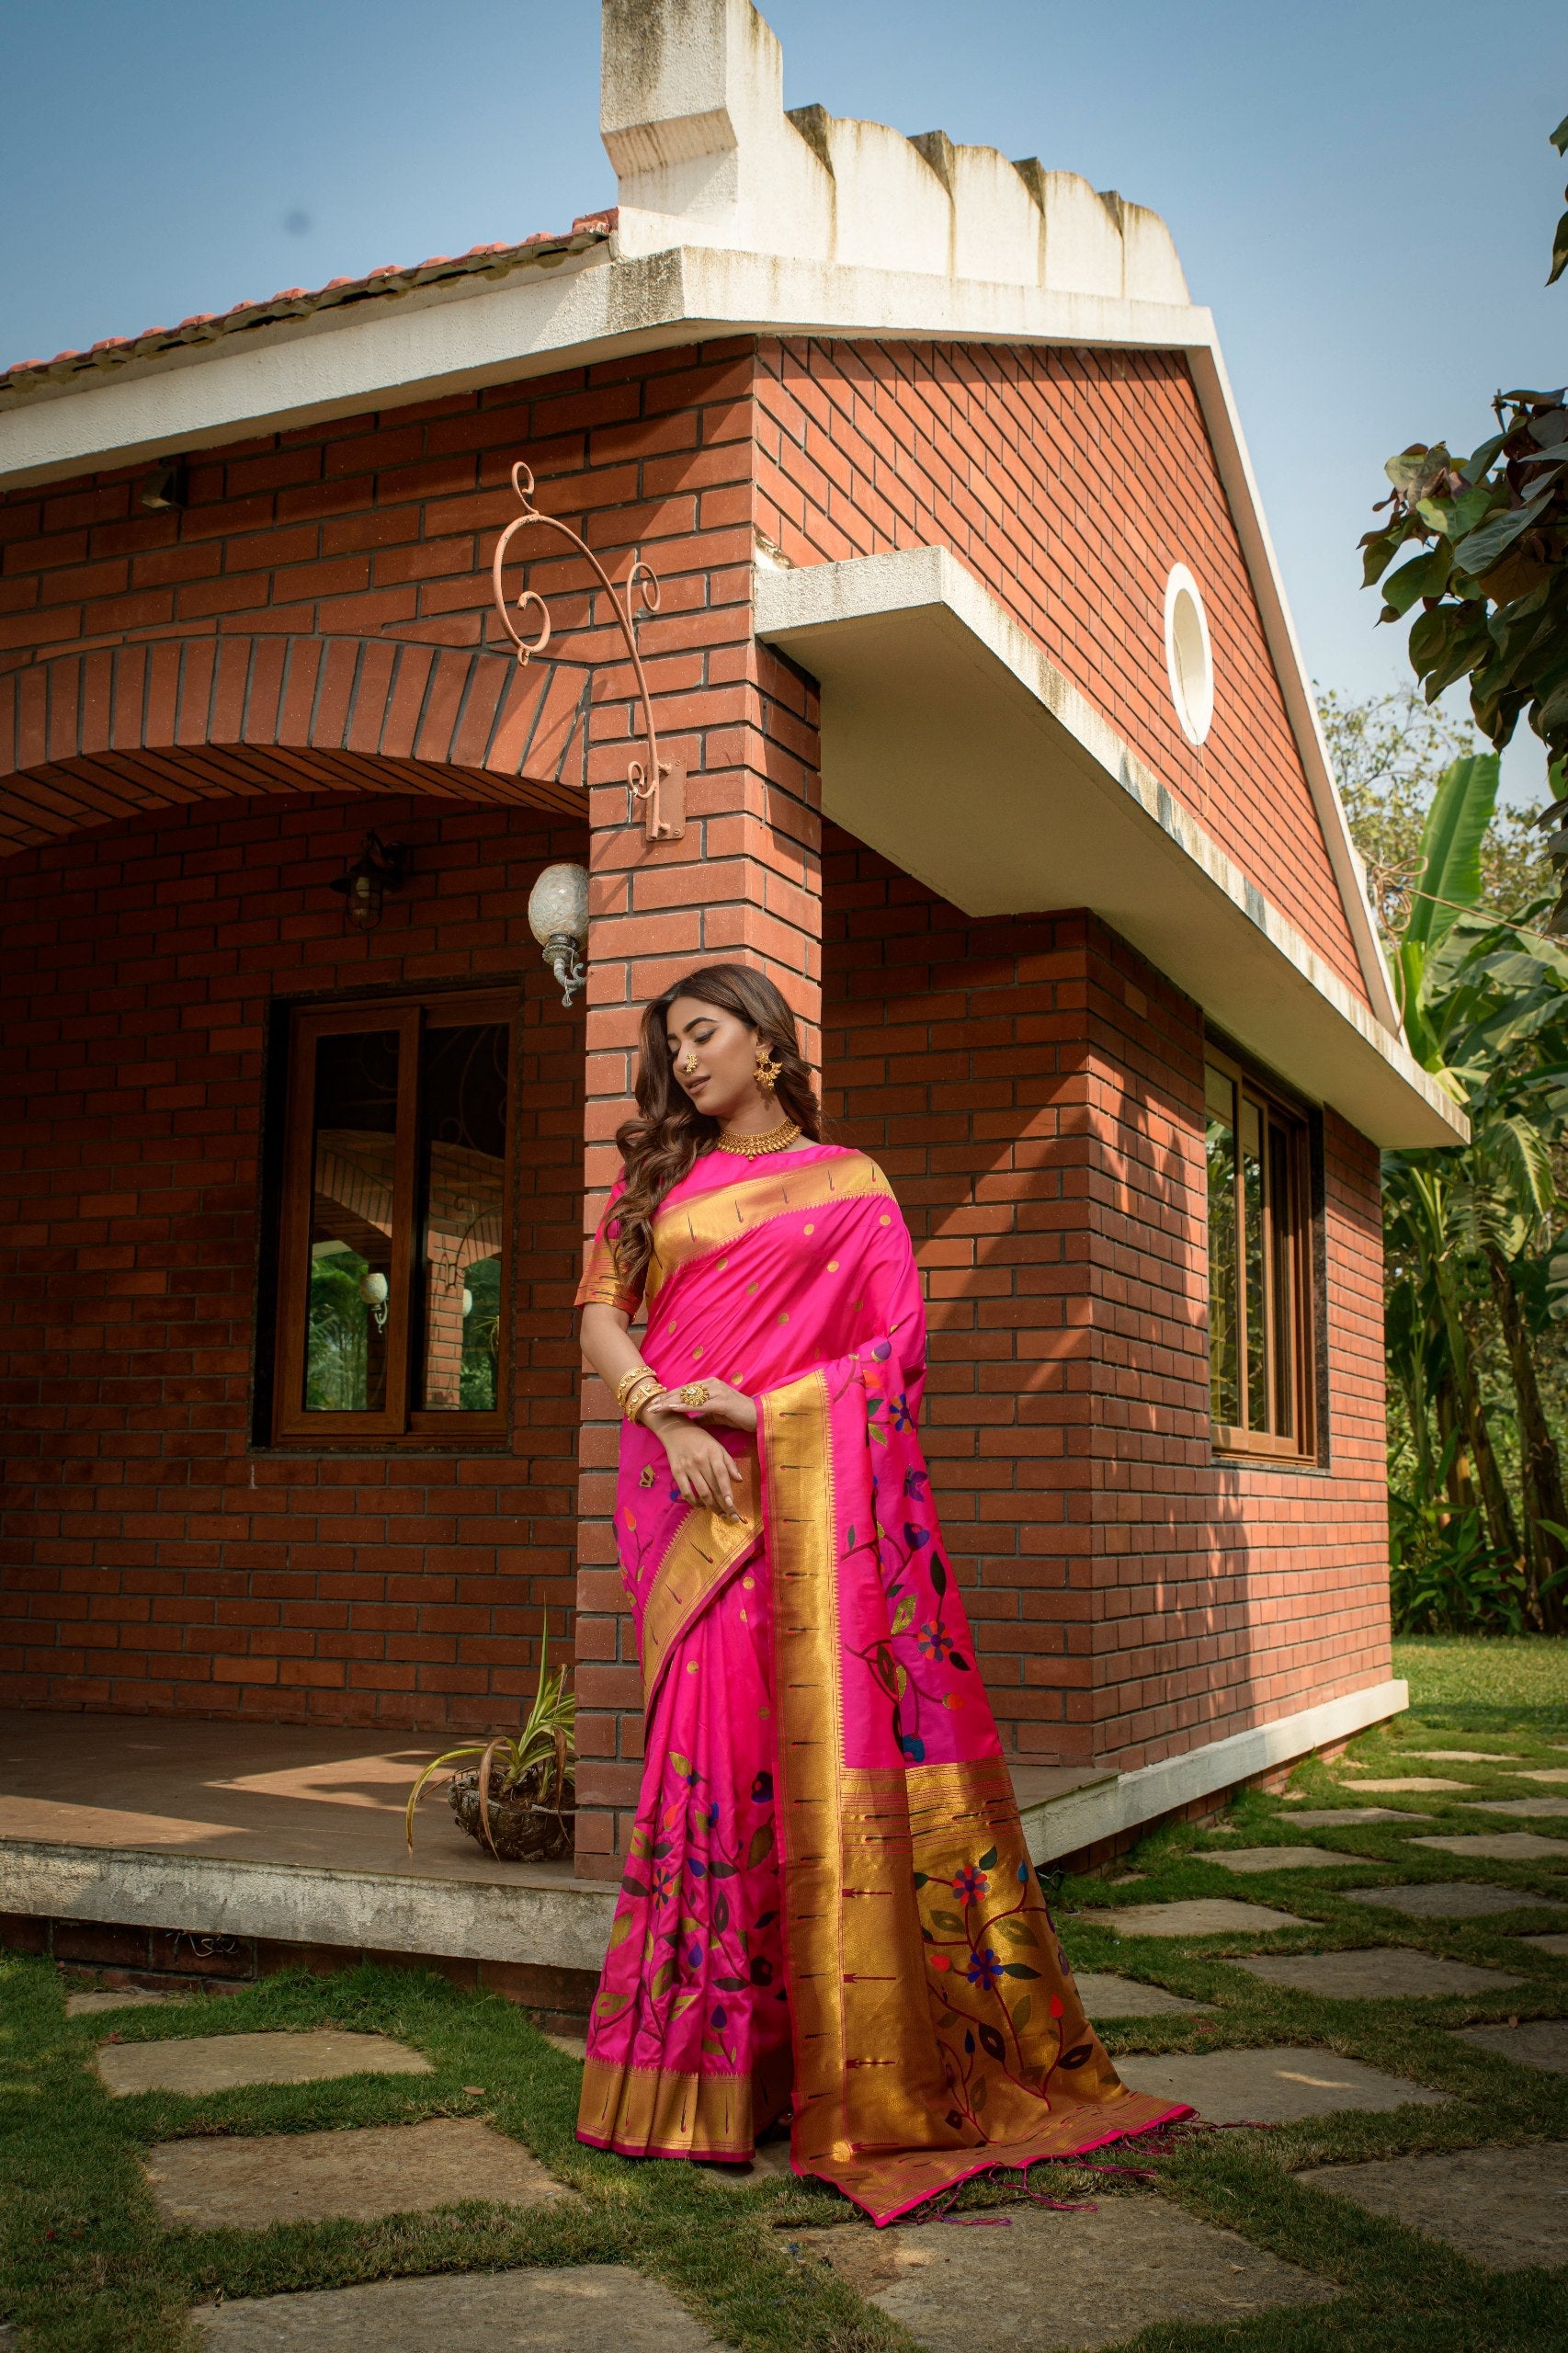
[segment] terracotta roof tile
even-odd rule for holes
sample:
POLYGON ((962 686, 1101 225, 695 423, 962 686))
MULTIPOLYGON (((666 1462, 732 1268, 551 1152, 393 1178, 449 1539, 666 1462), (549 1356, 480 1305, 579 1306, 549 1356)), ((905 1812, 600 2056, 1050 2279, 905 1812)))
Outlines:
POLYGON ((510 264, 523 266, 540 261, 548 248, 564 254, 583 251, 608 239, 617 223, 614 208, 577 217, 566 233, 536 232, 522 239, 476 244, 460 256, 436 255, 415 266, 384 265, 359 277, 336 277, 316 290, 292 286, 264 301, 244 299, 224 312, 191 313, 174 328, 150 327, 134 335, 105 337, 85 351, 68 347, 49 359, 24 359, 0 369, 0 400, 25 394, 50 381, 67 381, 140 358, 351 302, 377 300, 415 287, 473 274, 499 274, 510 264))

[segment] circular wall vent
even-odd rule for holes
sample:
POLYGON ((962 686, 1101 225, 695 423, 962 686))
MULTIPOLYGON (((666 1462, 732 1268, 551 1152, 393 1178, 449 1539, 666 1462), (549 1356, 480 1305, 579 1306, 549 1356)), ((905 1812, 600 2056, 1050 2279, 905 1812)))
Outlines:
POLYGON ((1177 564, 1169 574, 1165 597, 1165 638, 1168 676, 1172 699, 1184 733, 1193 745, 1203 744, 1213 716, 1214 689, 1211 648, 1203 605, 1196 581, 1185 566, 1177 564))

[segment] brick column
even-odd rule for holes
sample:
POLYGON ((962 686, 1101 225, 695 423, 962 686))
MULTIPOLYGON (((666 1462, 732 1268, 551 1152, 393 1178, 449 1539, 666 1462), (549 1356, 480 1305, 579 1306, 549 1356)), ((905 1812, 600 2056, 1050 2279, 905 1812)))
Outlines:
MULTIPOLYGON (((687 764, 687 830, 683 840, 650 846, 630 806, 624 774, 637 719, 629 667, 599 687, 590 760, 592 836, 585 1122, 585 1222, 591 1231, 618 1167, 613 1131, 630 1112, 639 1022, 644 1003, 684 971, 705 961, 741 960, 770 974, 794 1008, 814 1061, 820 1036, 821 888, 814 689, 751 635, 754 539, 753 356, 749 344, 657 358, 671 373, 642 377, 640 417, 618 429, 622 460, 638 460, 640 505, 597 517, 589 536, 618 579, 625 573, 609 550, 639 544, 662 576, 662 608, 642 621, 638 639, 656 702, 661 739, 687 764), (673 537, 669 512, 678 503, 683 529, 673 537)), ((634 1638, 620 1584, 612 1522, 618 1428, 613 1402, 598 1381, 585 1379, 582 1405, 576 1686, 579 1701, 577 1870, 581 1876, 614 1877, 630 1830, 641 1774, 642 1706, 634 1638)), ((602 371, 622 381, 645 360, 602 371)))

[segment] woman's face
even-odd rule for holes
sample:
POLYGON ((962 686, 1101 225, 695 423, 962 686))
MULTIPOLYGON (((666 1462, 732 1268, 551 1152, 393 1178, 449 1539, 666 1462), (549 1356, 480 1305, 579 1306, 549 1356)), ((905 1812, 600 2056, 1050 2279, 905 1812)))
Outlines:
POLYGON ((666 1037, 676 1083, 702 1112, 723 1122, 731 1120, 761 1097, 755 1079, 758 1034, 740 1017, 692 997, 679 996, 670 1003, 666 1018, 666 1037))

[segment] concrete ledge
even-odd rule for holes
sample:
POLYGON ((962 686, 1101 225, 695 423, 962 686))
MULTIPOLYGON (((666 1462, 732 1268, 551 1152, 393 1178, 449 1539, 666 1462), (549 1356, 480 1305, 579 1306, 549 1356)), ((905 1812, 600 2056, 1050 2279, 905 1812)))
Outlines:
POLYGON ((11 1839, 0 1841, 0 1912, 177 1929, 202 1936, 237 1937, 597 1972, 602 1963, 616 1901, 615 1886, 575 1881, 567 1867, 502 1883, 398 1876, 167 1853, 147 1848, 106 1848, 11 1839))
POLYGON ((1408 1708, 1408 1684, 1392 1680, 1251 1729, 1155 1764, 1020 1810, 1032 1860, 1041 1865, 1086 1849, 1128 1830, 1142 1827, 1175 1811, 1347 1737, 1408 1708))

